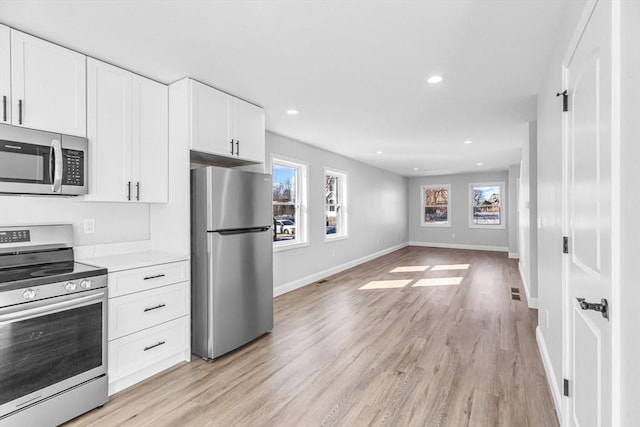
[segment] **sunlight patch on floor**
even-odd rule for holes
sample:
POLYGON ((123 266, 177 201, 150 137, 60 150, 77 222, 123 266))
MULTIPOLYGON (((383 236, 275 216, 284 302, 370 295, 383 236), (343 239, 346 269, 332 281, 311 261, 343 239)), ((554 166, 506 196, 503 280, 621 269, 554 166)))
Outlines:
POLYGON ((392 272, 390 273, 409 272, 421 272, 426 270, 430 267, 427 265, 425 266, 403 266, 397 267, 389 272, 392 272))
POLYGON ((450 265, 437 265, 433 266, 431 270, 433 271, 452 270, 465 270, 469 269, 470 264, 452 264, 450 265))
POLYGON ((409 284, 413 280, 383 280, 379 281, 372 281, 363 286, 359 288, 359 290, 382 289, 400 288, 404 287, 409 284))
POLYGON ((464 277, 444 277, 442 278, 427 278, 418 280, 413 286, 414 287, 441 286, 449 286, 460 285, 464 277))

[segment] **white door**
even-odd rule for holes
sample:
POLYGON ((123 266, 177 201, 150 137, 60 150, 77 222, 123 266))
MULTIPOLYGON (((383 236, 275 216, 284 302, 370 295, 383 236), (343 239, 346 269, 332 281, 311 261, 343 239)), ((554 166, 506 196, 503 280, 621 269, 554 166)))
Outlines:
POLYGON ((218 90, 192 80, 191 85, 191 150, 212 154, 231 157, 235 157, 235 145, 231 133, 231 96, 218 90))
POLYGON ((87 199, 102 201, 126 201, 130 198, 131 182, 132 109, 132 73, 94 59, 89 58, 87 63, 88 67, 88 124, 90 184, 87 199))
POLYGON ((132 156, 133 164, 132 169, 135 194, 135 199, 144 202, 168 202, 168 87, 162 84, 139 76, 133 75, 133 143, 132 156))
POLYGON ((566 157, 567 202, 569 249, 566 260, 567 299, 566 304, 567 321, 568 355, 565 375, 570 381, 567 417, 567 425, 584 427, 591 426, 608 427, 612 425, 612 396, 611 322, 598 311, 582 309, 577 298, 584 298, 586 302, 599 304, 604 299, 611 302, 612 266, 612 202, 612 129, 612 9, 611 2, 598 2, 566 66, 565 74, 570 103, 567 115, 566 157))
POLYGON ((15 30, 11 30, 11 55, 12 121, 13 125, 85 137, 86 133, 86 56, 81 54, 15 30))
POLYGON ((233 120, 234 133, 236 141, 236 155, 240 158, 262 163, 265 157, 265 114, 263 109, 254 105, 239 99, 234 98, 233 103, 234 109, 233 120))
POLYGON ((11 82, 10 73, 11 69, 10 48, 10 28, 0 24, 0 123, 11 123, 11 82))

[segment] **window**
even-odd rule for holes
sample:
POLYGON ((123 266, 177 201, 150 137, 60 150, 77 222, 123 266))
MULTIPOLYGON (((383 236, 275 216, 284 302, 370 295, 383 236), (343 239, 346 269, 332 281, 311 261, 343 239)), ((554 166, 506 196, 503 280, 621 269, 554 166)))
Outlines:
POLYGON ((274 248, 290 248, 306 243, 306 199, 307 165, 275 157, 272 160, 272 194, 273 216, 273 232, 274 248))
POLYGON ((450 217, 451 213, 450 194, 450 185, 424 185, 420 187, 421 191, 421 226, 447 227, 451 227, 450 217))
POLYGON ((326 239, 334 239, 342 237, 347 237, 347 216, 346 195, 347 175, 346 173, 325 169, 325 235, 326 239))
POLYGON ((504 191, 503 193, 504 183, 482 183, 470 184, 470 227, 481 228, 505 228, 504 220, 503 203, 504 191))

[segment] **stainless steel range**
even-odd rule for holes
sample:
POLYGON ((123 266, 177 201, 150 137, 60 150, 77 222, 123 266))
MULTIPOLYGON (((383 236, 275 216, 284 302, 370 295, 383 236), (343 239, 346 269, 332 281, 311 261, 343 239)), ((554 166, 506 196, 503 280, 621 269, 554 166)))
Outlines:
POLYGON ((52 426, 60 424, 107 402, 108 398, 107 365, 107 269, 74 262, 72 225, 49 225, 44 226, 0 227, 0 426, 52 426))

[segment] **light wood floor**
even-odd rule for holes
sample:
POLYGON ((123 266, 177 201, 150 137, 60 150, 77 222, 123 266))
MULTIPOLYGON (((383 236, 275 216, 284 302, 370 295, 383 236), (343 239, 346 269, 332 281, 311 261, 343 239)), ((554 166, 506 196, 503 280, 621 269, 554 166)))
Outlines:
POLYGON ((195 358, 113 396, 108 404, 70 422, 70 426, 316 426, 335 425, 418 426, 558 426, 535 337, 536 311, 527 308, 516 264, 503 253, 409 247, 333 276, 325 283, 317 283, 275 298, 275 327, 272 333, 211 364, 195 358), (392 272, 396 267, 430 266, 424 271, 392 272), (520 288, 523 301, 512 301, 510 287, 520 288), (451 264, 470 264, 466 269, 452 269, 451 264), (420 279, 439 279, 419 283, 432 286, 414 286, 420 279), (441 285, 456 281, 462 279, 460 285, 441 285))

